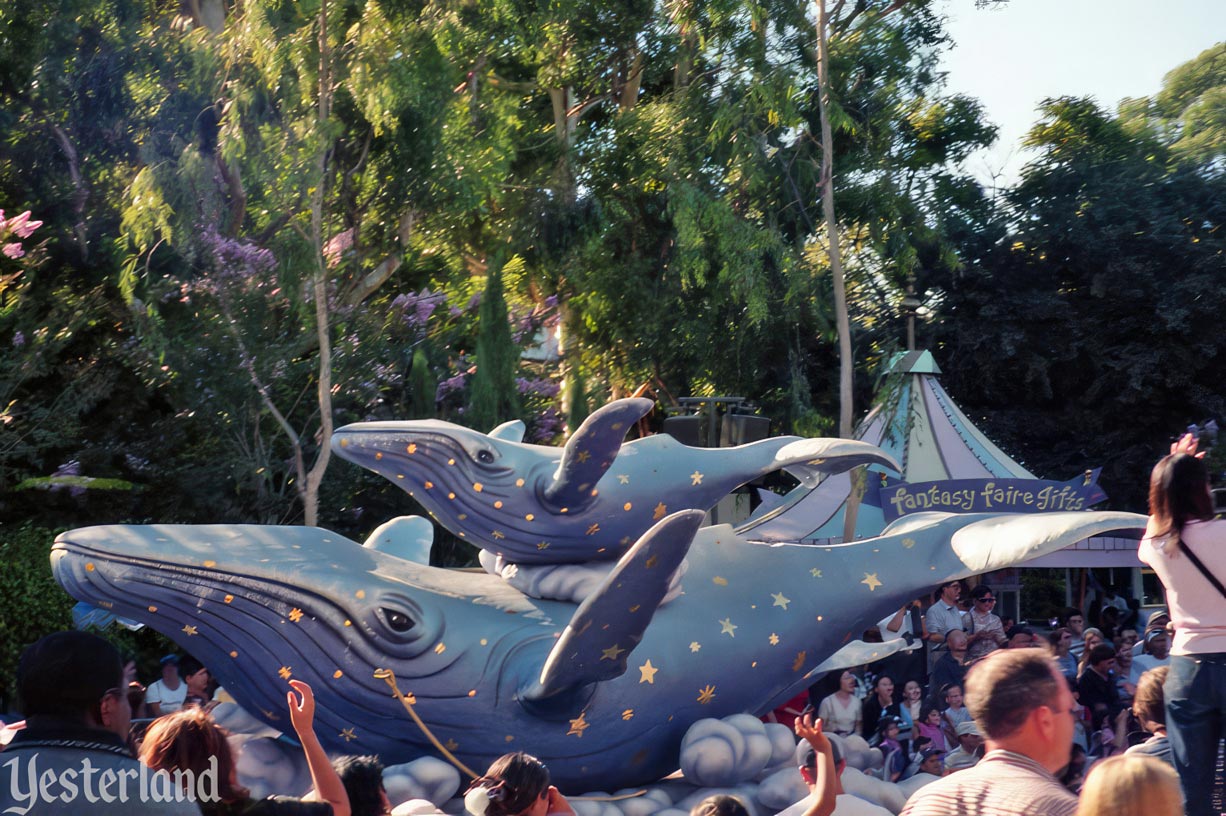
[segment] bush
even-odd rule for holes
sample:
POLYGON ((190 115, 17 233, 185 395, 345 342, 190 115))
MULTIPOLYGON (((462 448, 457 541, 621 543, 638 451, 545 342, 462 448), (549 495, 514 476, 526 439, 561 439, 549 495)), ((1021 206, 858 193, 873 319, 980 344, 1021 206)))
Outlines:
POLYGON ((0 528, 0 573, 3 577, 3 590, 0 594, 0 712, 12 710, 13 704, 13 686, 18 660, 24 648, 45 635, 72 627, 71 611, 75 602, 55 581, 51 573, 49 555, 51 545, 58 531, 26 524, 0 528))
MULTIPOLYGON (((4 577, 0 596, 0 713, 15 711, 17 703, 15 696, 15 675, 20 655, 28 645, 49 634, 73 628, 72 611, 76 601, 63 590, 53 578, 49 557, 51 545, 60 531, 28 524, 0 527, 0 576, 4 577)), ((159 658, 171 651, 183 652, 170 641, 147 627, 134 633, 115 625, 96 633, 115 644, 125 656, 136 660, 139 676, 146 683, 160 678, 159 658)))

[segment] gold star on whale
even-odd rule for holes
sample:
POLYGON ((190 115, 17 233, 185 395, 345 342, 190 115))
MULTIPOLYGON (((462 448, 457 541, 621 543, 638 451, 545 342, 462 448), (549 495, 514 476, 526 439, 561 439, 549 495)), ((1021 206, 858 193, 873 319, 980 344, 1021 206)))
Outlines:
POLYGON ((626 650, 621 648, 615 643, 613 646, 602 651, 601 661, 607 659, 612 661, 616 661, 621 653, 626 650))
POLYGON ((630 476, 625 474, 618 474, 617 477, 619 484, 624 485, 628 485, 630 482, 630 476))
POLYGON ((914 539, 910 538, 905 538, 901 540, 902 547, 909 549, 913 548, 916 543, 914 539))
POLYGON ((715 686, 710 684, 701 689, 696 701, 703 705, 709 704, 715 695, 715 686))
POLYGON ((773 606, 782 607, 786 612, 788 605, 791 601, 781 593, 771 593, 774 600, 773 606))
POLYGON ((342 737, 347 742, 357 739, 356 735, 353 728, 349 727, 342 730, 338 736, 342 737))
POLYGON ((816 578, 822 578, 822 570, 813 567, 810 571, 811 575, 816 578))
POLYGON ((664 517, 667 513, 667 506, 661 501, 655 508, 653 512, 653 520, 658 520, 664 517))
POLYGON ((590 458, 590 452, 586 450, 580 450, 576 455, 576 460, 580 463, 586 463, 590 458))
POLYGON ((690 651, 693 653, 697 653, 701 648, 701 644, 694 640, 689 646, 690 651))
POLYGON ((599 523, 593 523, 587 530, 586 535, 591 536, 600 531, 599 523))
POLYGON ((653 666, 649 658, 642 666, 638 667, 641 673, 640 683, 654 684, 654 678, 659 669, 653 666))
POLYGON ((303 617, 303 613, 301 609, 294 607, 290 612, 288 616, 290 621, 296 623, 300 621, 303 617))
POLYGON ((726 618, 719 621, 721 628, 721 634, 728 634, 732 637, 736 637, 734 633, 738 626, 731 623, 730 618, 726 618))
POLYGON ((186 625, 186 624, 182 627, 181 631, 185 634, 189 636, 194 636, 199 634, 196 627, 192 625, 186 625))
POLYGON ((570 729, 565 736, 571 736, 582 737, 583 733, 590 725, 585 719, 585 712, 581 712, 578 718, 569 720, 570 729))
POLYGON ((773 646, 778 645, 780 639, 777 633, 772 633, 768 639, 769 643, 773 646))
POLYGON ((445 745, 448 750, 453 752, 459 748, 459 744, 452 738, 449 738, 445 745))
POLYGON ((279 676, 287 680, 292 677, 292 667, 286 666, 282 666, 278 671, 279 676))
POLYGON ((865 572, 865 578, 860 583, 867 585, 871 591, 874 591, 877 587, 882 586, 882 582, 878 578, 876 573, 869 573, 865 572))
POLYGON ((690 475, 691 481, 692 486, 696 486, 701 485, 704 477, 704 474, 696 470, 695 472, 690 475))

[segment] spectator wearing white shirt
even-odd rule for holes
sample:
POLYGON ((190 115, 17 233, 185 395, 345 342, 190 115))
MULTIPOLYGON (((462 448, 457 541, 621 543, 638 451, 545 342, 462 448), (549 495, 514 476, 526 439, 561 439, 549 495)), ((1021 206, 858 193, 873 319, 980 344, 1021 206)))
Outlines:
POLYGON ((186 698, 187 688, 179 674, 179 657, 173 653, 162 658, 161 663, 162 679, 149 685, 145 699, 150 715, 154 718, 180 710, 186 698))

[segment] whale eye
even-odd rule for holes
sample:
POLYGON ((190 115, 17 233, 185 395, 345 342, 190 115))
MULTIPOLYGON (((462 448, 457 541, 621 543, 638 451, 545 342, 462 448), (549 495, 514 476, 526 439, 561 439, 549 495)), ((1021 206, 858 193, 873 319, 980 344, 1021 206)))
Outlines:
POLYGON ((477 452, 476 457, 481 463, 490 464, 494 462, 495 458, 493 453, 490 450, 482 449, 477 452))
POLYGON ((415 623, 412 618, 402 612, 395 610, 383 608, 382 612, 389 628, 398 633, 405 633, 410 631, 414 627, 415 623))

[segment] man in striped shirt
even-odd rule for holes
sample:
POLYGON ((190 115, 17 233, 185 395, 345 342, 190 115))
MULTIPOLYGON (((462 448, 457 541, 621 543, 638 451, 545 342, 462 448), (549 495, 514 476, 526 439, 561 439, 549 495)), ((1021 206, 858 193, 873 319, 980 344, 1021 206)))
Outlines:
POLYGON ((1078 802, 1077 797, 1062 786, 1053 774, 1068 765, 1074 728, 1073 697, 1054 660, 1043 650, 1032 649, 1006 650, 992 652, 972 667, 966 680, 966 704, 985 739, 986 754, 975 767, 952 774, 917 791, 907 803, 900 816, 1074 816, 1078 802))

